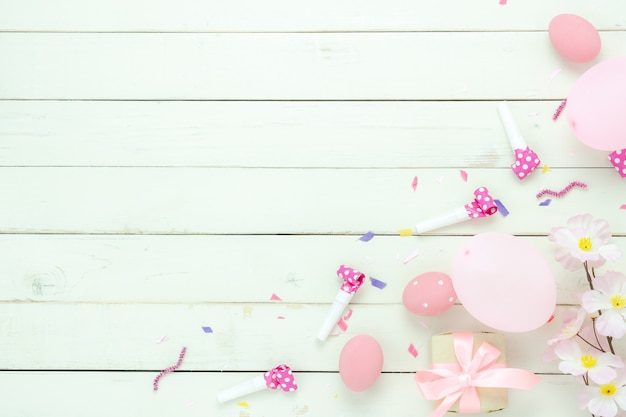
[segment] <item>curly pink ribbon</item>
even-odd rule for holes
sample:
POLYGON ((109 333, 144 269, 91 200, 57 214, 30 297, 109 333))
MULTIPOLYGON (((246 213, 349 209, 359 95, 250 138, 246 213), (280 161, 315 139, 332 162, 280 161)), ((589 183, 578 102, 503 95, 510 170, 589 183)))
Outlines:
POLYGON ((289 366, 282 364, 264 373, 264 377, 267 387, 271 389, 275 390, 279 388, 286 392, 291 392, 296 391, 298 387, 295 381, 291 370, 289 366))
POLYGON ((608 158, 618 173, 622 178, 626 178, 626 147, 625 149, 617 150, 609 154, 608 158))
POLYGON ((481 344, 476 353, 472 358, 474 339, 473 333, 467 332, 453 333, 454 349, 458 363, 440 363, 432 364, 430 370, 417 372, 414 377, 419 389, 427 400, 443 400, 441 403, 429 417, 442 417, 458 399, 461 413, 480 413, 480 399, 476 387, 530 389, 540 381, 540 377, 531 372, 522 369, 506 368, 501 364, 496 363, 500 353, 498 349, 485 342, 481 344))
POLYGON ((465 205, 465 208, 469 218, 485 217, 491 215, 497 212, 497 206, 485 187, 480 187, 474 191, 475 199, 471 202, 465 205))
POLYGON ((344 281, 340 289, 345 292, 350 294, 354 294, 359 288, 363 283, 365 279, 365 275, 360 272, 353 269, 342 264, 337 271, 337 275, 344 280, 344 281))

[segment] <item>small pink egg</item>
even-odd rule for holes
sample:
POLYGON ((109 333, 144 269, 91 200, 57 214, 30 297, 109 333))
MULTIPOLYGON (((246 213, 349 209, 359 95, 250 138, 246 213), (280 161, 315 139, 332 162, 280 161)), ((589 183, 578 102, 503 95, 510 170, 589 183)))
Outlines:
POLYGON ((577 63, 583 63, 591 61, 598 55, 601 45, 601 40, 598 32, 592 24, 583 18, 579 16, 571 14, 561 14, 553 18, 550 23, 548 30, 550 41, 558 53, 566 60, 577 63))
POLYGON ((457 297, 450 277, 446 274, 441 272, 427 272, 416 277, 405 286, 402 299, 405 307, 414 314, 422 316, 431 316, 439 314, 449 309, 454 303, 457 297))
POLYGON ((345 344, 341 352, 339 362, 339 370, 342 380, 348 389, 355 391, 363 391, 372 386, 381 374, 383 365, 383 353, 379 344, 373 337, 366 335, 360 335, 352 338, 345 344))

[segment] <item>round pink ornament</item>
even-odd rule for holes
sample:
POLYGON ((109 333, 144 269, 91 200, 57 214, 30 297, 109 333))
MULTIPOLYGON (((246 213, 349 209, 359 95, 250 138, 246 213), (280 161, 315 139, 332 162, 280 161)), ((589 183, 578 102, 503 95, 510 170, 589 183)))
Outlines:
POLYGON ((548 30, 550 41, 558 53, 566 60, 576 63, 582 63, 592 61, 598 54, 601 47, 601 40, 598 32, 592 24, 583 18, 579 16, 571 14, 561 14, 553 18, 550 22, 548 30))
POLYGON ((373 337, 366 335, 360 335, 352 338, 345 344, 341 352, 339 362, 339 369, 340 375, 346 387, 353 391, 364 391, 374 384, 382 372, 383 362, 383 353, 379 344, 373 337))
POLYGON ((584 73, 575 83, 568 97, 565 109, 570 126, 575 136, 582 142, 590 148, 607 151, 613 151, 626 148, 626 55, 604 61, 597 64, 584 73))
POLYGON ((451 278, 460 301, 471 315, 484 324, 498 330, 512 332, 523 332, 533 330, 547 323, 554 311, 556 303, 556 287, 552 271, 543 256, 532 246, 524 240, 509 234, 496 232, 489 232, 476 235, 468 240, 460 249, 453 260, 451 278))
POLYGON ((416 277, 409 282, 404 288, 402 300, 405 307, 414 314, 422 316, 431 316, 439 314, 449 309, 454 303, 457 297, 450 278, 447 274, 440 272, 427 272, 416 277))

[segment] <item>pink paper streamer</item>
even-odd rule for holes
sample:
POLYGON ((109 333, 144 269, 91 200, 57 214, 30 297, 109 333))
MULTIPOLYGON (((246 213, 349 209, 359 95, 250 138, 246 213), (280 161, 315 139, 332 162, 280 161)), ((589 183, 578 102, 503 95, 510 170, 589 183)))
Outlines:
POLYGON ((414 191, 415 191, 418 184, 418 177, 416 176, 415 175, 412 181, 411 185, 414 191))
POLYGON ((555 121, 557 120, 564 109, 566 105, 567 101, 567 99, 564 99, 560 104, 557 109, 553 115, 552 120, 555 121))
POLYGON ((153 391, 158 391, 158 387, 159 381, 163 376, 176 370, 181 366, 183 359, 186 353, 186 347, 183 347, 179 355, 179 358, 176 364, 161 371, 155 378, 153 382, 153 391))
POLYGON ((540 198, 545 195, 549 195, 557 198, 561 198, 567 194, 571 190, 575 187, 583 188, 583 189, 588 187, 585 183, 578 181, 572 181, 563 189, 559 191, 555 191, 548 189, 544 189, 540 191, 540 192, 536 194, 536 198, 540 198))
POLYGON ((415 358, 418 356, 418 352, 414 345, 411 343, 408 348, 408 352, 415 358))
POLYGON ((466 182, 467 182, 468 178, 468 175, 466 171, 462 170, 460 170, 460 175, 463 181, 466 182))

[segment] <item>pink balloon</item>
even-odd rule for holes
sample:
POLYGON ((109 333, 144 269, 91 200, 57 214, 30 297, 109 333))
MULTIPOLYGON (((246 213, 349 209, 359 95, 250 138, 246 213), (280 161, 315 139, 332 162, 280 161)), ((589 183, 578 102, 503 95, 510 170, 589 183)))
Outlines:
POLYGON ((571 128, 575 136, 586 145, 594 149, 610 151, 626 148, 626 55, 601 62, 588 70, 577 80, 567 98, 566 113, 571 128))
POLYGON ((472 237, 463 245, 453 260, 451 276, 458 298, 470 314, 484 324, 498 330, 512 332, 523 332, 533 330, 547 323, 554 311, 556 303, 556 286, 551 269, 540 253, 532 246, 522 239, 509 234, 496 232, 487 232, 472 237))
POLYGON ((583 18, 579 16, 571 14, 561 14, 556 16, 551 20, 548 30, 550 40, 556 50, 564 59, 577 63, 582 63, 592 61, 598 54, 601 47, 601 40, 598 32, 592 24, 583 18))

